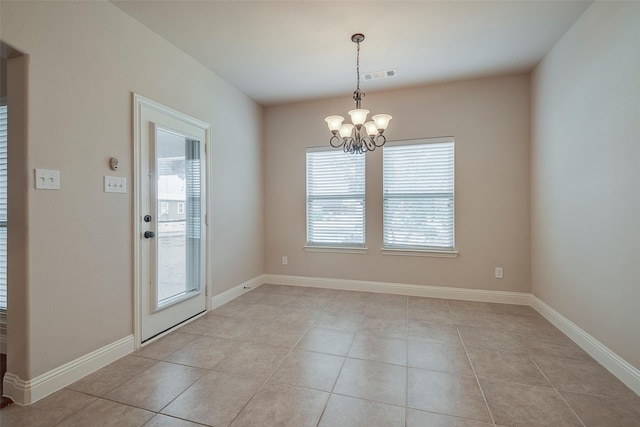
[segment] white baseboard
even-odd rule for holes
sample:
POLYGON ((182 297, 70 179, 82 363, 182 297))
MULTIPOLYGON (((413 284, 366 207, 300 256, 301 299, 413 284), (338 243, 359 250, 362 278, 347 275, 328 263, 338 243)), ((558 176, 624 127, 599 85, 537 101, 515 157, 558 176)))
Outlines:
POLYGON ((264 282, 279 285, 299 286, 358 291, 373 292, 437 298, 524 305, 530 305, 618 378, 633 390, 640 396, 640 371, 616 354, 603 344, 552 308, 540 299, 529 293, 524 293, 431 286, 366 281, 265 274, 263 278, 264 282))
POLYGON ((229 302, 247 292, 258 287, 263 284, 266 283, 265 279, 265 275, 260 275, 245 282, 235 286, 223 292, 212 297, 211 300, 210 309, 212 310, 223 305, 229 302))
POLYGON ((267 274, 263 276, 266 283, 281 285, 288 285, 358 291, 397 294, 402 295, 449 299, 524 305, 529 305, 530 294, 526 293, 446 287, 368 281, 319 278, 298 276, 276 275, 267 274))
POLYGON ((25 381, 21 379, 14 373, 6 372, 3 383, 3 395, 12 399, 17 405, 29 405, 69 385, 87 375, 134 351, 134 336, 130 335, 45 373, 31 380, 25 381))
MULTIPOLYGON (((530 305, 562 331, 623 382, 640 395, 640 371, 621 358, 593 337, 538 298, 528 293, 457 288, 352 280, 264 274, 251 279, 212 297, 210 301, 210 309, 214 309, 265 283, 345 290, 397 294, 403 295, 485 302, 530 305)), ((31 404, 134 351, 134 336, 130 335, 28 381, 23 380, 8 371, 5 375, 3 384, 4 395, 10 397, 18 406, 31 404)))
MULTIPOLYGON (((11 372, 5 374, 3 382, 3 395, 12 399, 17 405, 29 405, 67 386, 89 374, 105 366, 134 351, 134 337, 131 335, 74 360, 32 379, 26 381, 11 372)), ((264 276, 260 275, 236 286, 211 298, 211 309, 218 307, 265 283, 264 276)))
POLYGON ((640 371, 620 357, 603 344, 544 302, 534 295, 531 295, 531 306, 570 338, 614 375, 639 395, 640 395, 640 371))

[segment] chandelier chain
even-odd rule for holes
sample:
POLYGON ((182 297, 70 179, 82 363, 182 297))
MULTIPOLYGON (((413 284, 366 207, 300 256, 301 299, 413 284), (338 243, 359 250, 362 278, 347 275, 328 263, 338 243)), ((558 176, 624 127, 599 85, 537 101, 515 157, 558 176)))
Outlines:
POLYGON ((366 95, 360 90, 360 40, 355 40, 357 47, 356 71, 357 76, 357 87, 353 94, 353 98, 356 104, 356 108, 359 109, 361 108, 361 103, 362 97, 366 95))
POLYGON ((357 42, 357 90, 359 93, 360 89, 359 85, 360 83, 360 64, 359 60, 360 52, 360 42, 357 42))

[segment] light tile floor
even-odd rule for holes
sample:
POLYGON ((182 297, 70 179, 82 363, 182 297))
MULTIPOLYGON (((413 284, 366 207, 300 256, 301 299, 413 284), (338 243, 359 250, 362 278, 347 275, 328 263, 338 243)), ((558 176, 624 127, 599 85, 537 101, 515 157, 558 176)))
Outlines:
POLYGON ((12 405, 0 411, 1 426, 207 426, 371 427, 594 426, 613 427, 640 426, 640 398, 604 369, 530 307, 283 286, 263 285, 155 342, 28 407, 12 405))

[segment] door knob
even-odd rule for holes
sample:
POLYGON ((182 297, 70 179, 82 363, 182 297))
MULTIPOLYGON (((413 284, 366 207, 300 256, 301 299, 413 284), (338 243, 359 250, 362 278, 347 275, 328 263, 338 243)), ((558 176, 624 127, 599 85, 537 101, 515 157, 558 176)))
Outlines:
POLYGON ((151 231, 145 231, 144 233, 144 237, 148 239, 150 238, 154 238, 155 237, 155 233, 151 231))

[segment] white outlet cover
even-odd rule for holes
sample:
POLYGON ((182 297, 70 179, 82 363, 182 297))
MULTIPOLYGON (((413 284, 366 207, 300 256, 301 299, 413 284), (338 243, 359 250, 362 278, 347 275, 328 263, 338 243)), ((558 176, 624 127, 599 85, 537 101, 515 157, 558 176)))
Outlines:
POLYGON ((35 169, 35 188, 45 190, 60 190, 60 170, 35 169))

